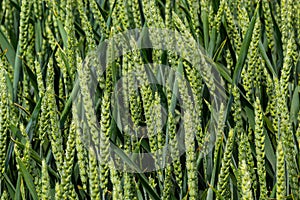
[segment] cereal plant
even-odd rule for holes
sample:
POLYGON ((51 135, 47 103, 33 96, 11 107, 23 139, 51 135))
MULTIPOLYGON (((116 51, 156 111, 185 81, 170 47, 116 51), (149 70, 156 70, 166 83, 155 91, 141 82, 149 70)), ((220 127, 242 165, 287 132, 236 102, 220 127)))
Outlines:
POLYGON ((137 199, 189 199, 193 200, 230 199, 287 199, 300 200, 300 14, 300 1, 282 0, 76 0, 0 0, 0 200, 39 199, 137 199))

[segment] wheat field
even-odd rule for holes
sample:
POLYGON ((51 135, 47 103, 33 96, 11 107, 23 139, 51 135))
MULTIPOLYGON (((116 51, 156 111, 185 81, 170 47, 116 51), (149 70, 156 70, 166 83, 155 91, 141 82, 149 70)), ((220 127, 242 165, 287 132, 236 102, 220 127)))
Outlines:
POLYGON ((270 199, 300 199, 300 1, 283 0, 55 0, 0 0, 0 200, 73 199, 123 199, 130 200, 165 199, 202 200, 223 199, 261 200, 270 199))

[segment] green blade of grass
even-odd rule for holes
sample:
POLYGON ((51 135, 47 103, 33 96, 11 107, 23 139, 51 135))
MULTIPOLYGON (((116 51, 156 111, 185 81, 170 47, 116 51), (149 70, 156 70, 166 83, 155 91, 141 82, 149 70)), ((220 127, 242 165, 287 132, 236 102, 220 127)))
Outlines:
POLYGON ((204 12, 201 12, 201 17, 203 24, 204 40, 204 45, 205 49, 207 49, 209 44, 209 28, 208 17, 208 13, 206 11, 202 11, 204 12))
POLYGON ((0 28, 0 46, 2 50, 2 51, 7 50, 6 55, 7 59, 12 66, 16 65, 15 64, 15 61, 16 53, 14 48, 13 47, 8 41, 6 37, 0 28))
POLYGON ((6 173, 4 173, 3 177, 4 175, 5 184, 8 189, 8 191, 10 195, 10 196, 14 197, 15 196, 15 192, 16 190, 13 184, 12 183, 12 182, 6 173))
POLYGON ((29 173, 24 164, 21 160, 22 159, 17 158, 17 161, 19 165, 20 169, 21 172, 25 182, 31 195, 33 200, 38 200, 37 192, 36 192, 32 177, 29 173))
POLYGON ((296 124, 297 124, 297 120, 299 109, 299 86, 297 86, 294 91, 292 98, 290 112, 290 120, 296 124))
POLYGON ((67 34, 65 30, 61 21, 59 20, 57 20, 58 26, 60 33, 61 36, 63 41, 64 46, 66 46, 67 42, 67 34))
POLYGON ((15 200, 21 200, 22 199, 21 196, 20 186, 21 182, 21 177, 22 177, 20 172, 19 171, 18 176, 16 188, 14 199, 15 200))
POLYGON ((39 19, 35 24, 35 48, 36 52, 40 52, 42 47, 42 39, 43 41, 42 37, 41 22, 39 19))
POLYGON ((37 103, 36 107, 35 107, 33 112, 28 123, 26 127, 26 131, 28 134, 30 140, 32 140, 34 135, 34 131, 38 123, 38 116, 40 112, 42 98, 41 97, 37 103))
POLYGON ((274 149, 272 145, 272 143, 270 139, 269 134, 266 130, 264 130, 265 132, 265 151, 266 157, 270 163, 272 167, 273 172, 277 171, 276 170, 276 157, 274 149))
POLYGON ((14 71, 13 88, 13 101, 16 102, 17 98, 18 89, 18 85, 21 74, 22 62, 20 57, 19 57, 20 55, 19 50, 20 52, 20 47, 18 43, 17 51, 15 55, 16 57, 15 56, 14 71))
POLYGON ((273 76, 273 77, 277 77, 277 74, 272 65, 268 57, 264 47, 261 41, 259 41, 259 48, 262 56, 266 63, 266 65, 271 72, 273 76))
POLYGON ((211 33, 211 37, 209 42, 208 51, 207 51, 209 56, 212 57, 213 57, 213 55, 215 47, 216 40, 217 36, 217 32, 215 28, 213 28, 211 33))
POLYGON ((64 126, 64 124, 67 118, 70 113, 72 105, 73 102, 76 97, 79 93, 79 81, 77 80, 76 82, 75 80, 75 84, 72 91, 70 96, 67 101, 63 110, 62 113, 60 121, 60 127, 63 128, 64 126))

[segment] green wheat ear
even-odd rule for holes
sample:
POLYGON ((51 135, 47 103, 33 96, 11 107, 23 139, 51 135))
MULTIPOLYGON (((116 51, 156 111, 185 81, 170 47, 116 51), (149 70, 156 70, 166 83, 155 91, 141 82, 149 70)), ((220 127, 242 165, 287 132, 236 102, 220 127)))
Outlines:
POLYGON ((55 184, 55 199, 63 199, 63 195, 62 192, 63 194, 63 189, 58 182, 55 184))
POLYGON ((20 53, 20 57, 23 57, 26 51, 29 40, 28 42, 28 30, 30 13, 31 1, 27 0, 25 0, 23 1, 22 2, 20 17, 20 22, 19 33, 20 31, 19 39, 20 53))
POLYGON ((108 28, 106 22, 106 20, 102 15, 99 9, 98 10, 98 5, 96 0, 89 1, 90 4, 89 4, 91 8, 91 11, 94 15, 95 20, 96 18, 96 23, 98 23, 100 27, 101 31, 102 37, 105 38, 109 35, 108 28))
POLYGON ((132 9, 131 7, 132 11, 133 9, 133 15, 136 29, 137 28, 142 28, 141 14, 140 11, 139 0, 129 0, 129 2, 131 2, 132 9))
POLYGON ((89 150, 89 175, 88 173, 89 179, 89 183, 90 189, 89 187, 91 199, 100 199, 101 196, 100 191, 100 186, 99 168, 97 162, 97 157, 96 153, 92 147, 90 147, 89 150))
POLYGON ((113 160, 110 160, 109 167, 110 165, 110 179, 113 185, 112 198, 115 199, 123 199, 122 182, 121 184, 122 179, 121 175, 123 174, 118 172, 114 163, 113 160))
POLYGON ((50 180, 48 172, 47 164, 45 160, 43 160, 42 163, 42 175, 41 173, 42 178, 41 183, 42 187, 41 192, 41 197, 39 198, 44 199, 46 200, 51 199, 50 196, 50 180))
POLYGON ((127 172, 124 172, 123 174, 124 184, 123 188, 124 194, 124 199, 133 199, 135 196, 135 191, 136 191, 134 187, 135 183, 134 178, 132 174, 127 172))
POLYGON ((183 102, 184 115, 181 117, 183 117, 184 131, 185 135, 184 140, 186 151, 186 165, 188 181, 187 183, 189 190, 189 195, 190 199, 196 199, 198 194, 197 184, 198 178, 197 176, 196 159, 195 144, 196 146, 195 139, 195 135, 194 135, 196 130, 195 126, 195 119, 196 115, 194 105, 192 101, 191 100, 191 96, 189 96, 186 82, 181 79, 180 77, 176 76, 176 78, 178 82, 179 90, 181 94, 183 102))
POLYGON ((65 153, 64 162, 64 170, 61 177, 61 184, 63 189, 63 195, 64 199, 67 199, 71 194, 75 192, 73 187, 71 179, 73 166, 74 159, 75 153, 76 139, 77 129, 76 124, 73 119, 73 121, 71 123, 70 129, 68 135, 65 153))
POLYGON ((240 93, 238 88, 235 84, 232 90, 232 92, 234 99, 234 100, 232 108, 233 114, 233 118, 235 123, 235 127, 238 134, 238 137, 240 137, 240 136, 244 130, 243 129, 242 111, 241 103, 240 98, 240 93))
POLYGON ((0 171, 1 176, 4 174, 5 170, 6 151, 7 149, 7 142, 9 127, 8 118, 9 120, 9 110, 10 102, 7 89, 6 80, 5 74, 6 74, 5 70, 3 70, 2 60, 0 60, 0 93, 1 97, 0 106, 0 163, 1 173, 0 171))
POLYGON ((165 164, 167 165, 165 169, 165 174, 164 185, 162 199, 170 199, 172 186, 172 168, 170 164, 169 163, 165 164))
POLYGON ((276 154, 277 158, 277 166, 276 170, 277 184, 276 197, 278 200, 285 199, 286 195, 286 185, 285 176, 286 178, 285 171, 285 160, 283 148, 282 142, 281 140, 279 141, 278 142, 276 154))
POLYGON ((242 184, 241 182, 242 188, 242 199, 249 200, 253 199, 253 198, 251 190, 251 179, 250 174, 247 167, 246 162, 247 161, 243 160, 241 162, 240 172, 242 175, 242 184))
POLYGON ((263 0, 262 2, 264 13, 263 11, 264 16, 266 32, 267 37, 268 41, 268 45, 272 52, 274 52, 274 48, 275 42, 273 26, 272 22, 271 7, 269 1, 265 0, 263 0))
POLYGON ((230 191, 228 187, 229 179, 229 172, 231 160, 232 153, 233 147, 234 135, 234 131, 232 128, 229 132, 224 152, 224 156, 221 162, 221 167, 218 179, 217 188, 220 194, 224 199, 228 199, 230 196, 230 191))
POLYGON ((178 139, 179 139, 176 133, 176 126, 175 115, 171 110, 171 106, 172 96, 173 94, 170 88, 167 88, 167 95, 169 108, 168 111, 168 121, 167 123, 168 127, 167 131, 168 129, 169 144, 171 147, 170 146, 171 157, 173 161, 173 167, 176 181, 180 189, 181 189, 182 185, 182 169, 180 161, 180 157, 178 143, 178 139))
POLYGON ((6 190, 1 194, 0 198, 1 196, 1 200, 8 200, 9 198, 8 192, 6 190))
POLYGON ((224 9, 226 17, 227 24, 228 26, 228 30, 227 30, 230 37, 232 43, 234 47, 236 52, 239 53, 241 48, 241 39, 237 30, 238 30, 235 23, 233 16, 233 15, 230 8, 227 1, 226 3, 225 1, 224 5, 224 9))
POLYGON ((94 50, 96 46, 93 31, 93 29, 87 16, 86 17, 86 13, 84 11, 84 6, 82 1, 80 0, 75 0, 77 4, 77 8, 80 14, 80 16, 82 28, 84 31, 86 35, 86 39, 87 43, 86 53, 87 53, 94 50))
POLYGON ((257 158, 257 170, 260 188, 260 198, 265 199, 267 198, 266 177, 265 154, 265 138, 263 124, 263 112, 261 106, 260 101, 258 97, 256 97, 255 106, 255 131, 254 129, 255 135, 255 143, 257 158))
POLYGON ((76 122, 78 129, 77 127, 76 142, 76 149, 79 169, 79 173, 82 184, 83 190, 87 192, 88 176, 88 152, 82 141, 82 133, 80 130, 79 125, 81 125, 76 119, 75 124, 76 122))
POLYGON ((100 150, 98 158, 99 158, 100 172, 100 174, 101 188, 104 194, 107 192, 109 175, 109 165, 110 151, 109 153, 110 147, 110 140, 109 142, 110 136, 110 125, 111 121, 110 116, 110 94, 108 89, 104 90, 104 95, 102 101, 101 113, 100 126, 100 150))

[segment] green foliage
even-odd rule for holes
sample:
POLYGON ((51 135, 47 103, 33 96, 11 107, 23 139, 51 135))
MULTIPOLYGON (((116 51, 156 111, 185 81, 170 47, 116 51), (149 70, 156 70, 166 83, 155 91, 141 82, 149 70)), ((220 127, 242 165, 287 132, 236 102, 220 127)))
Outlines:
POLYGON ((126 1, 112 0, 0 0, 0 199, 207 199, 300 199, 300 96, 299 92, 300 80, 300 1, 284 0, 211 0, 130 0, 126 1), (127 47, 120 48, 122 41, 113 41, 112 46, 118 50, 107 48, 106 39, 110 40, 116 35, 128 30, 138 28, 139 33, 125 41, 127 47), (170 29, 179 34, 169 35, 169 40, 164 41, 165 37, 155 32, 151 35, 146 28, 170 29), (150 39, 154 44, 153 37, 161 49, 138 49, 150 39), (91 95, 89 84, 94 81, 95 94, 91 95), (153 161, 145 166, 144 158, 153 161), (181 55, 176 52, 175 46, 181 50, 181 55), (133 51, 122 53, 126 48, 133 51))

